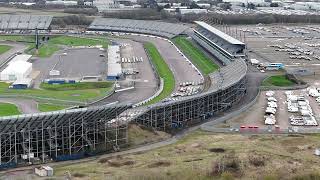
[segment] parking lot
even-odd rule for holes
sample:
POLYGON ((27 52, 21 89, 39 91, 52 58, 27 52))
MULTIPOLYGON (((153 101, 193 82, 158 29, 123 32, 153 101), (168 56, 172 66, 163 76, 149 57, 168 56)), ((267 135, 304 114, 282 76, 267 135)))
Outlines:
POLYGON ((64 50, 60 51, 48 58, 36 58, 33 63, 33 71, 38 71, 39 74, 36 79, 36 84, 40 82, 45 79, 52 78, 65 78, 80 79, 84 76, 99 76, 103 77, 106 72, 106 57, 100 57, 100 54, 105 54, 105 52, 100 50, 96 48, 90 49, 72 49, 64 50), (52 69, 60 71, 60 75, 56 76, 50 76, 49 73, 52 69))
MULTIPOLYGON (((249 127, 266 128, 269 126, 279 127, 281 129, 286 129, 290 127, 318 128, 320 120, 320 106, 319 102, 316 102, 316 98, 309 95, 309 88, 300 90, 288 91, 283 90, 273 91, 275 93, 271 96, 266 96, 270 92, 262 91, 257 100, 255 104, 249 109, 238 116, 228 120, 227 124, 233 127, 239 128, 240 126, 247 128, 249 127), (274 114, 275 124, 266 124, 266 117, 271 115, 267 112, 268 102, 270 102, 267 97, 272 97, 276 99, 276 105, 277 103, 276 111, 274 114), (294 124, 295 121, 289 122, 292 117, 302 122, 309 123, 309 125, 305 124, 294 124), (298 98, 300 100, 294 100, 290 102, 287 94, 291 94, 293 96, 298 98), (302 112, 305 107, 301 106, 306 106, 310 107, 311 112, 311 116, 306 111, 302 112), (312 124, 314 125, 310 124, 313 116, 316 121, 318 125, 312 124), (289 113, 289 109, 293 106, 297 106, 297 110, 291 111, 289 113), (289 107, 288 103, 292 103, 293 105, 289 107)), ((315 88, 317 86, 311 86, 311 88, 315 88)))
POLYGON ((277 63, 281 63, 285 64, 287 69, 305 68, 309 69, 313 72, 319 72, 320 62, 320 54, 319 50, 320 46, 319 42, 320 34, 320 25, 303 25, 299 26, 285 25, 262 25, 240 26, 234 27, 242 30, 247 35, 245 40, 248 46, 248 54, 249 58, 257 59, 261 62, 270 63, 270 62, 277 63))

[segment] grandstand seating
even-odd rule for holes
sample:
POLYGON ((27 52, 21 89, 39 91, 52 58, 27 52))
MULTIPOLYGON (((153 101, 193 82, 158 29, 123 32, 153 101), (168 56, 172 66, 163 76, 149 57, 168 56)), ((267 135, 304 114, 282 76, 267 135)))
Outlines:
POLYGON ((30 15, 0 15, 0 29, 3 30, 33 30, 35 29, 44 30, 48 29, 50 25, 52 20, 52 16, 48 16, 30 15))
POLYGON ((137 20, 122 19, 102 18, 96 18, 89 27, 89 30, 107 31, 126 32, 130 32, 146 34, 150 34, 164 37, 171 38, 180 34, 185 31, 189 27, 182 25, 177 24, 162 22, 153 21, 137 20))
POLYGON ((197 26, 194 30, 193 39, 210 52, 215 56, 225 65, 229 63, 235 58, 244 56, 243 49, 244 51, 245 45, 245 44, 234 38, 203 22, 200 22, 196 21, 197 26))

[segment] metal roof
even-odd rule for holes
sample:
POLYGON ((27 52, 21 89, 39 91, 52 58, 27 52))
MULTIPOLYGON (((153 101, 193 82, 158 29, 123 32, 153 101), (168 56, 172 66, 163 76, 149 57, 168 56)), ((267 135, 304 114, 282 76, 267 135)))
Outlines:
POLYGON ((120 46, 117 45, 113 45, 108 47, 108 62, 107 75, 110 76, 117 76, 121 75, 122 71, 122 68, 120 62, 120 46))
POLYGON ((206 23, 202 21, 194 21, 196 24, 204 28, 209 31, 225 40, 231 44, 236 45, 245 45, 244 43, 236 39, 221 31, 206 23))

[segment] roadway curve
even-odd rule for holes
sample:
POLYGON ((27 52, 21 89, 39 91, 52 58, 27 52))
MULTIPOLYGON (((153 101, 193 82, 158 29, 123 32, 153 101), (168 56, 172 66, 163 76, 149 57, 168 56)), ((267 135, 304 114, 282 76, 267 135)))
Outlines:
POLYGON ((10 50, 0 55, 0 67, 2 67, 8 58, 17 52, 25 52, 23 51, 27 48, 25 44, 13 42, 4 41, 0 41, 0 44, 3 45, 8 45, 12 47, 10 50))
POLYGON ((197 72, 195 68, 192 67, 192 64, 189 64, 183 56, 177 51, 176 47, 167 41, 163 39, 153 37, 143 36, 129 35, 125 37, 135 40, 139 42, 149 42, 153 43, 173 73, 175 80, 175 91, 177 91, 179 87, 179 84, 185 82, 198 82, 202 80, 202 75, 197 72))
POLYGON ((21 113, 26 114, 37 113, 41 112, 38 109, 38 103, 36 101, 29 99, 24 99, 18 98, 20 99, 14 98, 0 98, 0 102, 4 103, 8 103, 16 105, 21 113))

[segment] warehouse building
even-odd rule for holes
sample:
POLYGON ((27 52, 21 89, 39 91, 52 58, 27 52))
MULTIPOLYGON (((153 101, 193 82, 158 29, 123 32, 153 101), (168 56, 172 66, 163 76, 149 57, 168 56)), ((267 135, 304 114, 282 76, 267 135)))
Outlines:
POLYGON ((17 61, 10 63, 0 74, 0 80, 3 81, 8 81, 12 82, 17 80, 21 80, 27 78, 30 73, 31 73, 32 69, 32 63, 27 62, 23 61, 17 61))
POLYGON ((107 74, 107 80, 115 80, 120 79, 122 74, 122 70, 120 56, 120 46, 116 45, 113 45, 108 47, 108 57, 107 74))

